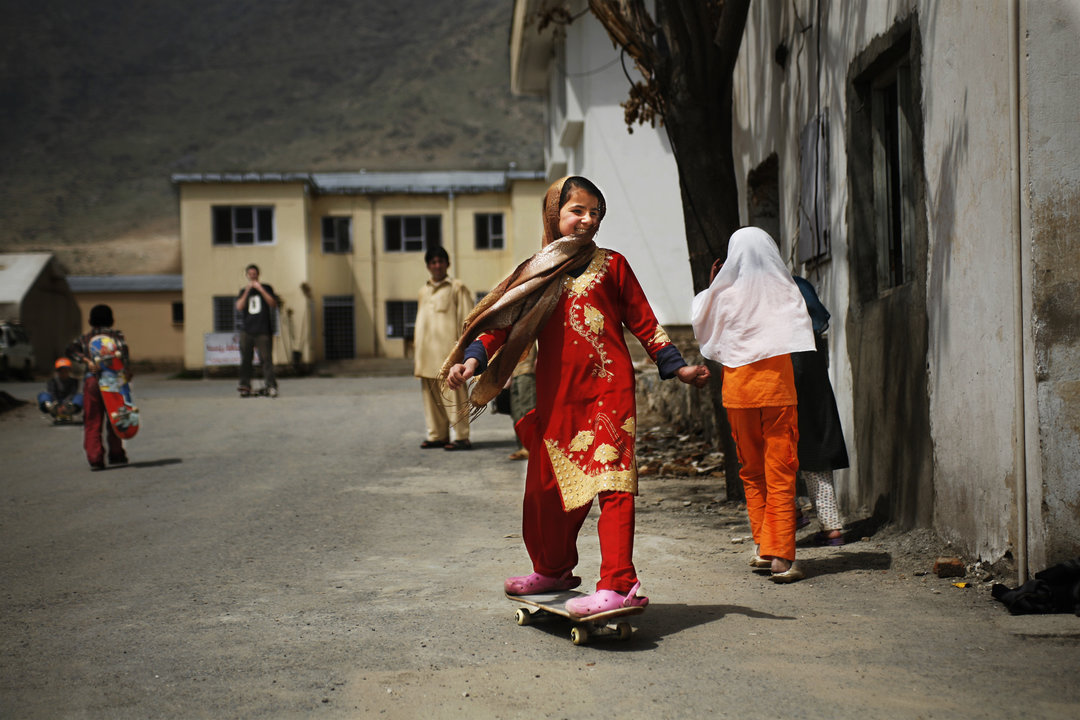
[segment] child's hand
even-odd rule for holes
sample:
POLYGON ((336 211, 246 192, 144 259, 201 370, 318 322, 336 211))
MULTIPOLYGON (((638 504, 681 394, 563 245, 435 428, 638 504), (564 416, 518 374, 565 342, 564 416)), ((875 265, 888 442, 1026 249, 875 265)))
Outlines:
POLYGON ((694 386, 698 388, 703 388, 711 377, 711 373, 707 366, 703 365, 687 365, 676 370, 676 374, 680 381, 694 386))
POLYGON ((475 373, 478 362, 473 358, 469 358, 463 363, 456 364, 451 367, 447 375, 447 384, 450 389, 455 390, 464 385, 475 373))
POLYGON ((711 268, 710 279, 710 284, 711 284, 722 267, 724 263, 723 259, 719 259, 715 260, 711 268))

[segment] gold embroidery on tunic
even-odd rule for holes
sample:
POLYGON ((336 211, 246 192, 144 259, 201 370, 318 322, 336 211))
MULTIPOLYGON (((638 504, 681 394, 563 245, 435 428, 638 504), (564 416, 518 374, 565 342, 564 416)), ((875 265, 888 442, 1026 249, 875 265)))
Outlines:
POLYGON ((637 494, 637 472, 636 465, 627 470, 612 470, 591 476, 587 474, 559 449, 558 444, 551 440, 544 440, 560 491, 565 509, 570 510, 581 507, 592 501, 598 493, 605 491, 619 491, 637 494))
POLYGON ((593 377, 607 379, 610 383, 614 376, 607 368, 613 361, 609 359, 599 336, 603 329, 604 316, 592 306, 584 304, 584 296, 606 276, 608 251, 598 248, 585 271, 578 278, 566 277, 565 287, 568 294, 567 307, 567 325, 575 332, 586 340, 594 349, 598 358, 592 372, 593 377))
POLYGON ((654 332, 651 343, 662 345, 670 343, 670 338, 662 326, 658 324, 654 332))
POLYGON ((596 450, 593 457, 594 461, 605 464, 609 464, 618 458, 619 454, 615 447, 606 443, 600 445, 596 450))
POLYGON ((635 434, 636 428, 636 419, 633 417, 629 417, 620 428, 627 433, 632 436, 635 434))
POLYGON ((580 431, 571 442, 569 448, 570 452, 584 451, 593 443, 595 436, 593 432, 589 431, 580 431))
POLYGON ((604 317, 601 312, 591 305, 584 306, 584 313, 585 321, 592 333, 598 335, 603 332, 604 322, 604 317))

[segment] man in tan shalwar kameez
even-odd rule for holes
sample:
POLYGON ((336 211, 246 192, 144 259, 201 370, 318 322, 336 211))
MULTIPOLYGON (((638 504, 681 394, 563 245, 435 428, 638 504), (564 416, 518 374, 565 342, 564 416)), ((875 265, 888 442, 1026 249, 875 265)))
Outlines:
POLYGON ((471 450, 469 413, 462 410, 468 406, 468 388, 462 387, 454 391, 443 389, 438 378, 444 361, 457 342, 466 319, 474 304, 470 291, 461 281, 447 276, 450 265, 448 253, 441 247, 428 249, 424 260, 431 276, 419 292, 415 331, 415 355, 414 376, 421 378, 426 426, 426 439, 420 447, 426 449, 471 450), (455 440, 451 443, 450 434, 451 424, 454 429, 455 440))

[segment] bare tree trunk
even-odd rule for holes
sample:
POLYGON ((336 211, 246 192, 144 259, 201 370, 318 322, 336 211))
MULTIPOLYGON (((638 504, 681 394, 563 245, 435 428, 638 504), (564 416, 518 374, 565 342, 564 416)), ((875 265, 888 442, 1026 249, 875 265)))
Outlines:
MULTIPOLYGON (((749 8, 749 0, 656 0, 656 19, 649 17, 642 0, 590 0, 590 9, 607 30, 613 41, 632 57, 646 81, 632 88, 627 106, 627 121, 651 121, 658 117, 664 125, 675 154, 684 214, 685 232, 695 291, 706 289, 713 260, 726 257, 728 239, 739 226, 739 206, 732 145, 732 79, 749 8)), ((709 363, 714 375, 710 388, 720 445, 725 455, 726 498, 740 501, 746 497, 739 476, 736 449, 722 401, 722 370, 718 363, 709 363)))

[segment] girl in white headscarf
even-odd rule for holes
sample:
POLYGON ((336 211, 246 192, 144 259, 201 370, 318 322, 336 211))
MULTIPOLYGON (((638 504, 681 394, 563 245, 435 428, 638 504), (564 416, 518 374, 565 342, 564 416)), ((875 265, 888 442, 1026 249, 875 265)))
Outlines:
POLYGON ((756 568, 770 568, 773 582, 794 582, 804 576, 795 563, 795 492, 798 440, 797 398, 790 354, 815 349, 812 327, 803 297, 781 258, 775 241, 763 229, 748 227, 736 231, 729 240, 727 261, 714 265, 712 285, 693 299, 692 322, 702 355, 723 365, 723 400, 736 444, 756 552, 750 564, 756 568))

